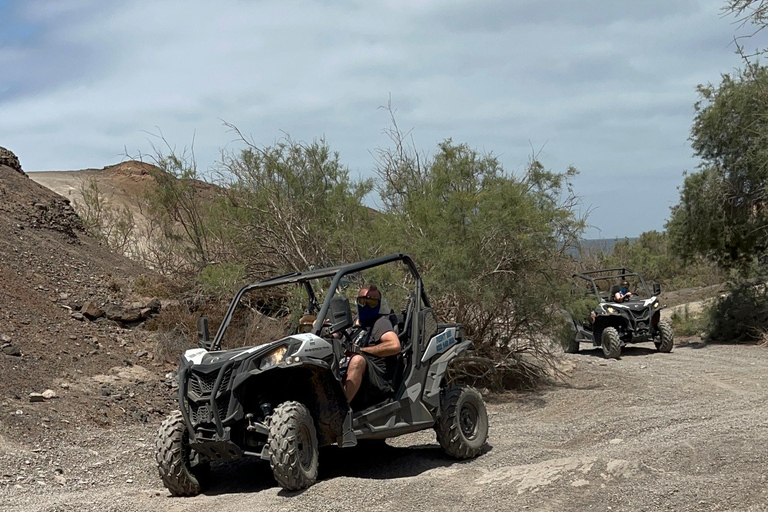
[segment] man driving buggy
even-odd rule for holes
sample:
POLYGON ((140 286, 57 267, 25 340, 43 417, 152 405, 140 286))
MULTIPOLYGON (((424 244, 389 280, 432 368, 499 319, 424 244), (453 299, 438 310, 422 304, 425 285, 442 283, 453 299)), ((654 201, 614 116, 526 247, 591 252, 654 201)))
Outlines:
POLYGON ((622 280, 620 289, 615 293, 614 300, 620 303, 625 301, 631 298, 633 294, 629 291, 630 283, 625 279, 622 280))
POLYGON ((347 399, 354 409, 360 409, 382 400, 393 393, 393 379, 397 363, 397 357, 401 349, 400 341, 388 316, 388 311, 381 312, 382 300, 381 293, 375 285, 366 285, 358 292, 357 301, 358 317, 354 325, 349 331, 350 347, 346 354, 349 358, 343 386, 347 399))

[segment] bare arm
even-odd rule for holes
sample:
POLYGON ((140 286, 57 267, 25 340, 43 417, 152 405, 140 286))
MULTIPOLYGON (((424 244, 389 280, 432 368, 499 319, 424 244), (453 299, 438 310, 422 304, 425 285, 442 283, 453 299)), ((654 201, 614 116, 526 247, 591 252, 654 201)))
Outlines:
POLYGON ((388 331, 381 336, 381 340, 377 345, 361 348, 360 351, 377 357, 385 357, 395 355, 399 353, 401 349, 401 345, 398 336, 392 331, 388 331))

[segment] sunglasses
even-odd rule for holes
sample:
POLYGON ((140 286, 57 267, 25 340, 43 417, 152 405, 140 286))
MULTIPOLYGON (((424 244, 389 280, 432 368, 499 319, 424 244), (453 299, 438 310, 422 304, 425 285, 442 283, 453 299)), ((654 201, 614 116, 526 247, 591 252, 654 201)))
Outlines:
POLYGON ((379 305, 380 299, 376 298, 366 297, 357 297, 357 302, 358 306, 373 308, 377 307, 379 305))

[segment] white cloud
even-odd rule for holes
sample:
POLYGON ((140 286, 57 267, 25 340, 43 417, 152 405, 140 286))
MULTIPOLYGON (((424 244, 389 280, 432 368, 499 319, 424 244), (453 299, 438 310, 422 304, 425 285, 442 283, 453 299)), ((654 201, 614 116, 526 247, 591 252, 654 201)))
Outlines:
POLYGON ((18 21, 36 29, 35 36, 0 46, 0 65, 11 72, 0 79, 0 144, 15 150, 27 169, 102 167, 119 159, 124 147, 131 153, 149 150, 146 132, 159 127, 172 143, 190 144, 194 132, 198 163, 209 166, 233 137, 221 125, 220 118, 234 123, 260 143, 269 144, 286 131, 299 140, 325 136, 352 169, 368 175, 374 163, 369 151, 388 142, 381 132, 389 120, 379 108, 391 95, 402 127, 413 128, 417 143, 427 151, 446 136, 498 154, 508 169, 518 170, 532 150, 544 147, 545 164, 559 170, 572 163, 583 171, 576 184, 587 205, 597 206, 592 222, 608 236, 633 234, 660 227, 676 197, 682 170, 695 166, 687 141, 697 83, 712 81, 740 63, 729 44, 736 27, 720 16, 721 0, 545 2, 507 0, 403 2, 230 1, 104 2, 81 0, 18 2, 18 21), (615 200, 631 189, 634 205, 649 213, 628 219, 611 214, 615 200))

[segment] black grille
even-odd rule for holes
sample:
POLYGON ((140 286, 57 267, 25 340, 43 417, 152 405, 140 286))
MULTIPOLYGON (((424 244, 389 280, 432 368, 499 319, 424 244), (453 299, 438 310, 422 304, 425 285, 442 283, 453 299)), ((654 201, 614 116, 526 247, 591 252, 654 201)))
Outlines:
MULTIPOLYGON (((206 374, 200 373, 192 373, 189 380, 189 387, 192 392, 199 396, 209 395, 212 391, 219 373, 218 371, 206 374)), ((232 371, 232 367, 228 367, 225 371, 219 391, 226 390, 230 380, 232 371)))
MULTIPOLYGON (((211 409, 210 404, 198 405, 193 404, 190 409, 190 419, 193 424, 197 425, 203 423, 213 423, 214 421, 211 415, 211 409)), ((226 418, 229 406, 229 398, 225 398, 217 402, 217 410, 219 419, 222 421, 226 418)))
POLYGON ((193 406, 191 410, 191 420, 193 424, 206 423, 210 422, 210 407, 207 405, 196 406, 198 407, 193 406))

